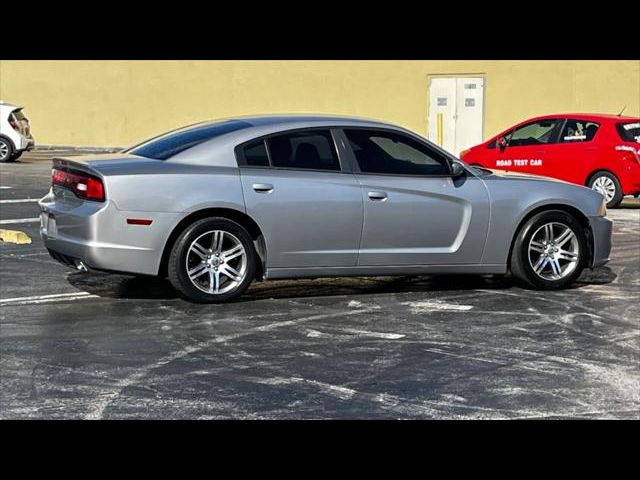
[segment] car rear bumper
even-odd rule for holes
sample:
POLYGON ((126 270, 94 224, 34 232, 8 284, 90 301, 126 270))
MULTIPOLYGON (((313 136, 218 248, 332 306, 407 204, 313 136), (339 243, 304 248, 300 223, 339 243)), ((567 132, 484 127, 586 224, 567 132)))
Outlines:
POLYGON ((27 137, 21 136, 20 141, 20 146, 19 150, 30 151, 34 149, 35 147, 35 142, 32 136, 27 137))
POLYGON ((606 264, 609 260, 612 244, 612 232, 613 222, 605 217, 591 217, 589 220, 593 237, 593 255, 591 261, 591 268, 595 268, 606 264))
POLYGON ((81 269, 85 267, 90 270, 103 270, 135 274, 157 275, 165 243, 175 221, 176 214, 154 213, 143 212, 144 217, 154 220, 150 226, 128 225, 126 219, 131 217, 140 218, 140 212, 128 212, 119 210, 112 202, 91 202, 70 198, 62 199, 51 192, 40 201, 41 217, 40 233, 44 243, 52 257, 66 265, 81 269))

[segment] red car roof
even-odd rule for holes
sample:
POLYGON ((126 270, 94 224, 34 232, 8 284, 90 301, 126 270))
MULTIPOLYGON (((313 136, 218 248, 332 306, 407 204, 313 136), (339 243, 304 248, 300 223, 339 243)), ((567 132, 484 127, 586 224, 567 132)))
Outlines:
POLYGON ((620 116, 613 114, 606 114, 584 113, 559 113, 557 114, 552 114, 535 117, 530 118, 528 121, 540 119, 563 118, 571 118, 589 120, 606 120, 619 121, 640 120, 640 117, 620 116))

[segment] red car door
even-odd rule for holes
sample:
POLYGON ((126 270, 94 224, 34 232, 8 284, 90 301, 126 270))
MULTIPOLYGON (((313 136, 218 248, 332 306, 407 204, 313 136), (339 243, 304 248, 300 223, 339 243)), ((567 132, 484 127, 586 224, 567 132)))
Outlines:
POLYGON ((545 171, 545 166, 548 147, 556 143, 563 121, 558 119, 544 119, 530 122, 514 129, 504 137, 504 144, 501 148, 498 141, 496 152, 495 168, 511 171, 548 175, 545 171))

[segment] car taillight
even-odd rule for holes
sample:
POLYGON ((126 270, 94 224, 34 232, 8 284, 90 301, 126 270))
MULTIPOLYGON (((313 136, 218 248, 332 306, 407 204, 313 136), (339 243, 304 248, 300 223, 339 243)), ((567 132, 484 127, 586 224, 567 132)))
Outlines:
POLYGON ((617 145, 619 146, 615 146, 615 150, 618 151, 626 152, 630 152, 637 162, 640 163, 640 147, 636 150, 634 147, 626 145, 617 145))
POLYGON ((54 169, 52 171, 52 185, 57 185, 69 189, 74 192, 76 196, 84 199, 103 202, 105 200, 103 183, 99 178, 91 176, 87 174, 77 173, 72 173, 65 171, 54 169))

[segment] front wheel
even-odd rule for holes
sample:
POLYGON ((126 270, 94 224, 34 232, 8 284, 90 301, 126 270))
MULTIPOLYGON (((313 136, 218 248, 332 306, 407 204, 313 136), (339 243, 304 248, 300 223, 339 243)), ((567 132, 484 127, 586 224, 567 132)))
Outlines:
POLYGON ((168 277, 173 286, 189 300, 204 303, 217 303, 231 300, 241 295, 248 287, 255 275, 257 256, 250 235, 241 225, 228 219, 215 217, 199 220, 192 224, 179 236, 171 251, 168 266, 168 277))
POLYGON ((602 171, 593 175, 588 182, 588 186, 594 190, 600 193, 604 196, 607 203, 607 208, 613 208, 619 205, 623 198, 623 194, 621 186, 616 176, 608 172, 602 171))
POLYGON ((529 219, 518 232, 513 248, 511 258, 511 271, 515 278, 526 288, 541 289, 557 289, 567 287, 578 278, 586 264, 588 252, 586 236, 580 223, 571 215, 563 211, 554 211, 542 212, 529 219))

